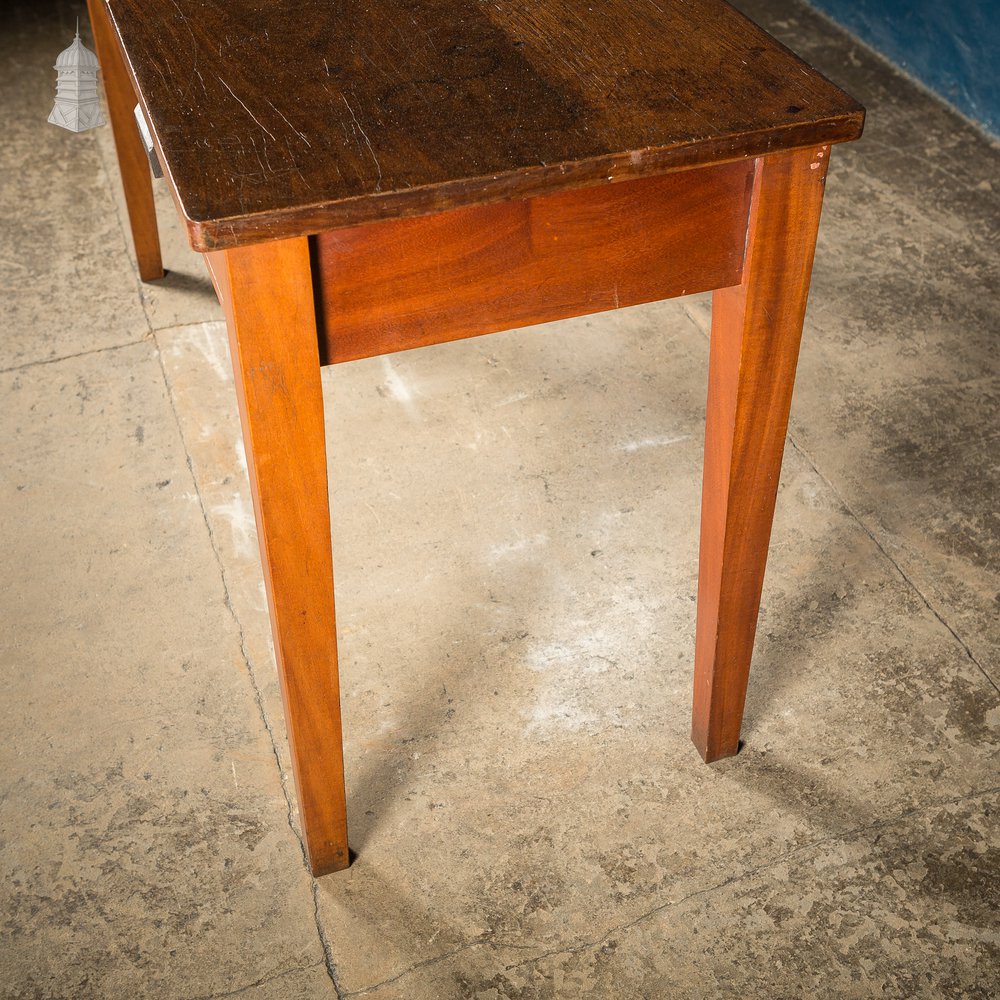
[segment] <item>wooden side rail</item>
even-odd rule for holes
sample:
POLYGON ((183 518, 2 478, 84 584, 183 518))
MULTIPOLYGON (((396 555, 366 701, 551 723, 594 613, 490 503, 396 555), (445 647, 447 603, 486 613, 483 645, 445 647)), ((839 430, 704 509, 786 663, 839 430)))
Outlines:
POLYGON ((312 238, 321 359, 331 364, 740 284, 754 167, 750 160, 515 201, 456 209, 434 215, 388 221, 321 233, 312 238))

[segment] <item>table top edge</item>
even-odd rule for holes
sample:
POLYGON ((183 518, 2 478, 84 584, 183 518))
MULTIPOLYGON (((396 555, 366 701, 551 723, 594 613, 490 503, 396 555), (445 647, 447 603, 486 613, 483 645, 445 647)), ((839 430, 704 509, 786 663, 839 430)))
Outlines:
POLYGON ((762 131, 749 141, 742 135, 739 149, 726 149, 728 137, 676 146, 626 152, 441 183, 225 217, 192 218, 174 186, 175 195, 192 249, 198 252, 211 252, 401 218, 411 217, 506 200, 520 200, 546 194, 633 179, 786 152, 803 147, 838 144, 859 139, 864 129, 865 109, 857 102, 851 110, 827 119, 762 131))

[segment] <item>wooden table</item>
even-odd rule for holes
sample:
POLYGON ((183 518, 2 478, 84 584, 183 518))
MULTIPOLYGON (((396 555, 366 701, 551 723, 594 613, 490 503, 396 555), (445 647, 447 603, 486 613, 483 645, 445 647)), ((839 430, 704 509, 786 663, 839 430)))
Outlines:
POLYGON ((694 679, 693 740, 706 762, 736 753, 808 285, 831 144, 859 137, 865 113, 859 105, 721 0, 233 0, 226 3, 89 0, 141 278, 163 276, 147 158, 132 117, 138 100, 193 248, 204 253, 225 310, 304 838, 314 874, 342 869, 349 864, 320 366, 714 288, 710 357, 694 679))

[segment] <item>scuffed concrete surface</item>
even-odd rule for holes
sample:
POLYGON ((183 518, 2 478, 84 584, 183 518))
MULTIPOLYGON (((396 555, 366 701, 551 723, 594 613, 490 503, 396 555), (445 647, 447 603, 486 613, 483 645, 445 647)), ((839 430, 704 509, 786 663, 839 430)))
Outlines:
POLYGON ((997 153, 981 136, 803 6, 777 0, 743 7, 870 107, 866 138, 834 155, 747 707, 743 753, 708 769, 688 741, 708 302, 693 298, 325 370, 353 868, 315 882, 303 862, 224 330, 200 259, 188 251, 162 183, 157 193, 168 278, 156 286, 136 282, 109 132, 73 136, 46 125, 53 57, 71 36, 75 7, 21 5, 0 45, 11 139, 0 152, 0 197, 15 240, 0 255, 4 297, 0 343, 0 522, 5 528, 0 560, 0 997, 328 997, 432 998, 991 997, 1000 993, 998 600, 997 153))
MULTIPOLYGON (((761 0, 746 0, 739 6, 868 106, 864 139, 834 150, 792 416, 791 436, 919 591, 940 614, 996 684, 1000 684, 1000 393, 997 344, 1000 325, 1000 156, 997 147, 807 8, 761 0)), ((707 302, 689 308, 707 331, 707 302)))
POLYGON ((261 725, 239 643, 166 391, 154 344, 145 343, 0 374, 5 432, 0 478, 5 530, 2 564, 0 639, 3 650, 3 801, 0 807, 0 878, 3 890, 0 994, 7 996, 174 996, 208 994, 324 961, 306 875, 288 820, 270 740, 261 725))
POLYGON ((54 96, 54 57, 72 40, 75 9, 65 4, 56 16, 46 5, 8 4, 0 15, 0 92, 3 105, 3 138, 0 171, 0 273, 2 277, 0 367, 5 368, 128 344, 140 339, 149 329, 136 290, 135 267, 124 250, 111 193, 111 184, 93 132, 74 134, 46 123, 54 96))

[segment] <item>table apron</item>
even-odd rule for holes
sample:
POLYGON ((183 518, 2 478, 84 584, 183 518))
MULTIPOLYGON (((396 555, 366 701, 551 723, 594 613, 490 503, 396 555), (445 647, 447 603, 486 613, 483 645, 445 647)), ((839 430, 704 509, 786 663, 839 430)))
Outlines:
POLYGON ((392 220, 321 233, 311 239, 320 357, 327 365, 739 284, 741 278, 755 160, 746 160, 513 201, 455 209, 429 216, 392 220))

